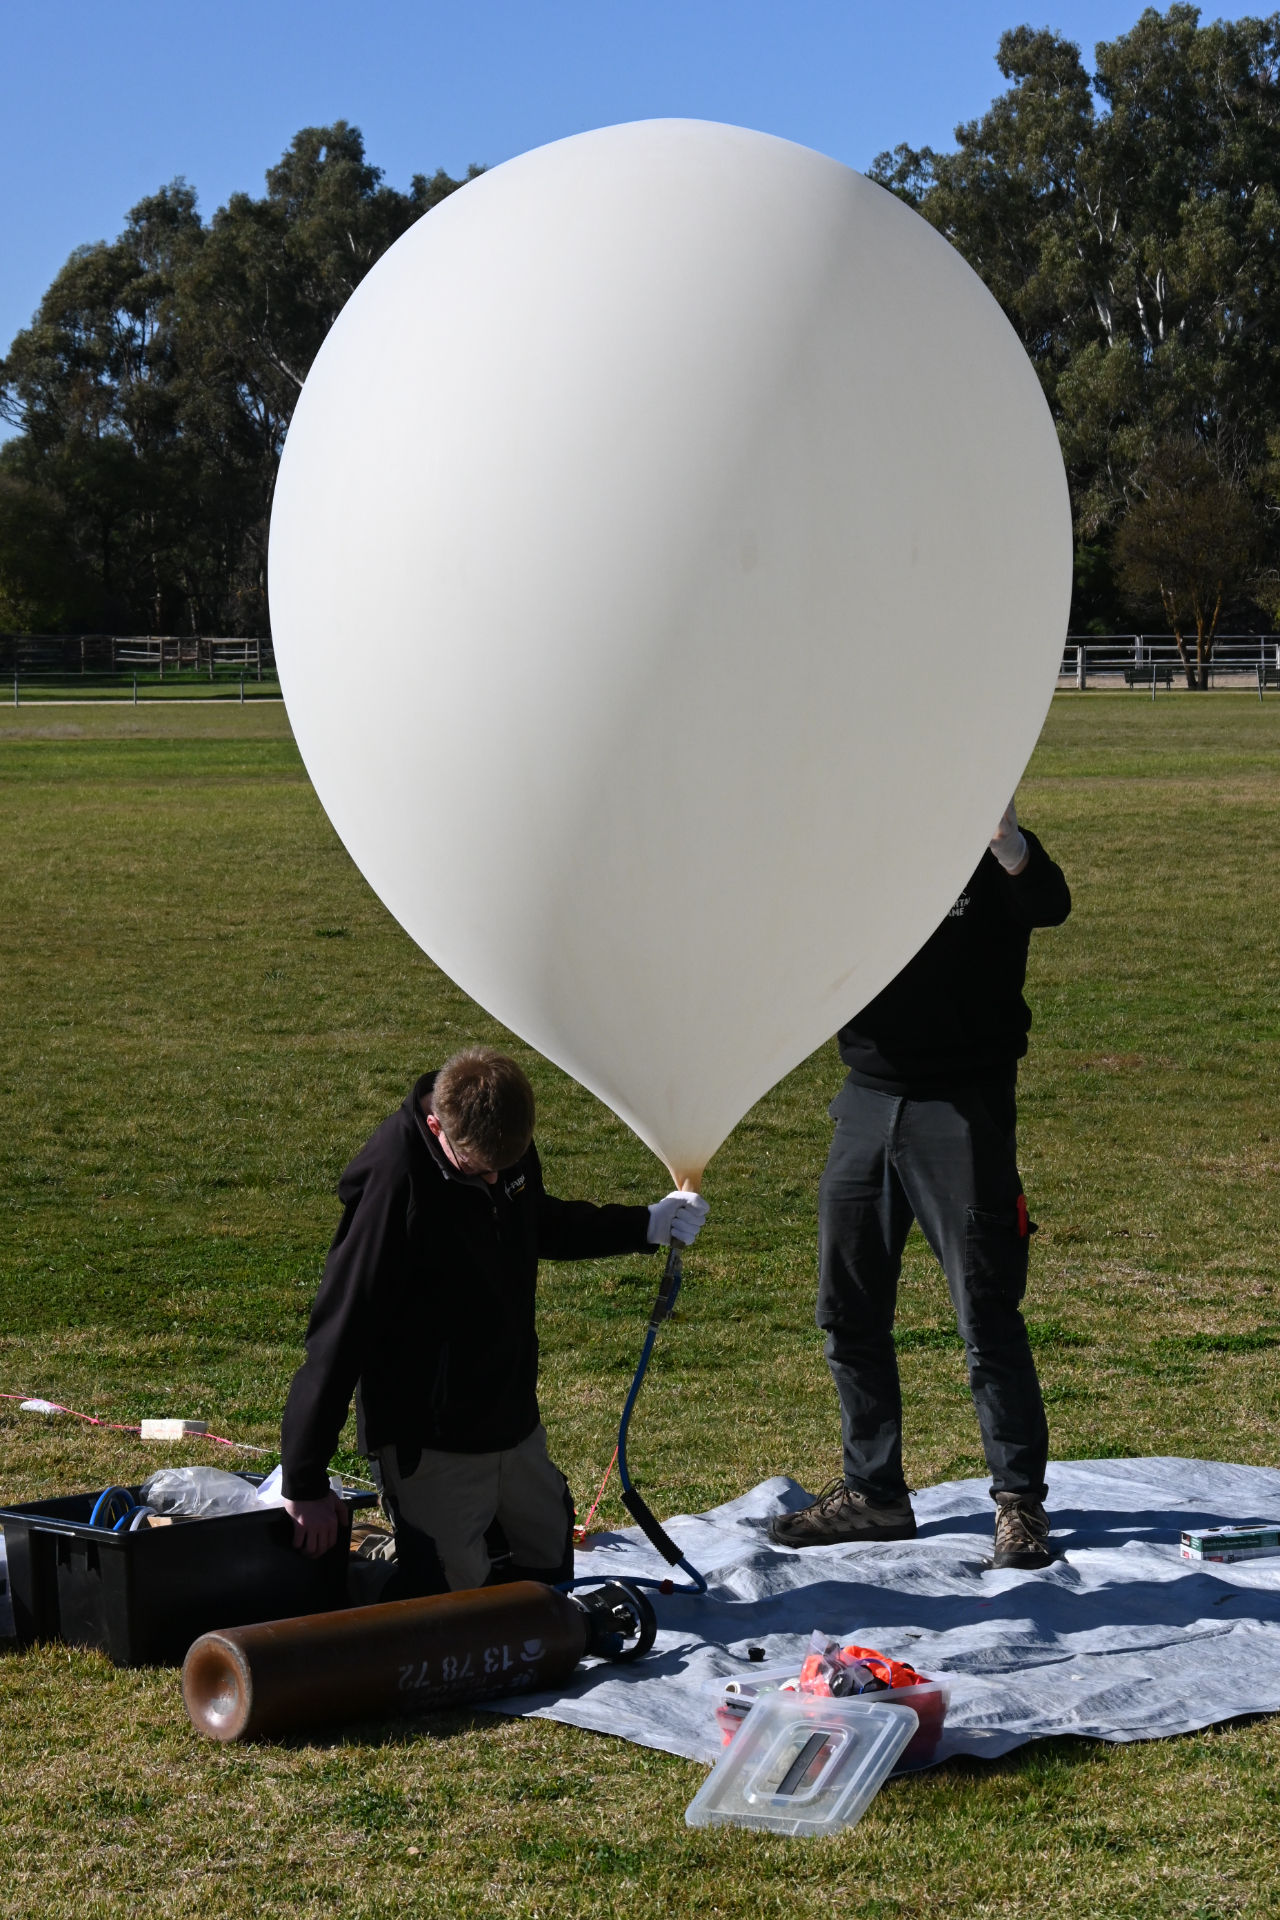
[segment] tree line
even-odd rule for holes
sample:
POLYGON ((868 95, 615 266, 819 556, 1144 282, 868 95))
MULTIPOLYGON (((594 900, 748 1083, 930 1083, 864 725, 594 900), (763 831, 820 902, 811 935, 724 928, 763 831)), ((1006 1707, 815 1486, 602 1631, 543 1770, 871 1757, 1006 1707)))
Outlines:
MULTIPOLYGON (((1073 629, 1094 633, 1167 623, 1178 635, 1192 684, 1205 684, 1214 635, 1228 622, 1254 630, 1280 622, 1280 16, 1203 25, 1195 5, 1145 10, 1129 32, 1096 47, 1092 69, 1063 35, 1019 26, 1001 36, 996 62, 1008 86, 981 118, 958 128, 953 153, 899 147, 878 157, 870 172, 954 243, 999 300, 1035 365, 1057 424, 1071 488, 1076 541, 1073 629)), ((0 628, 266 632, 265 552, 272 483, 292 408, 318 346, 345 300, 383 250, 460 182, 439 171, 399 194, 366 159, 360 131, 344 123, 300 132, 268 179, 264 198, 237 195, 206 224, 181 180, 135 207, 119 240, 75 252, 0 366, 0 405, 19 431, 0 451, 0 628)))
POLYGON ((119 239, 75 250, 0 364, 0 409, 19 432, 0 448, 0 630, 24 631, 269 634, 266 589, 267 534, 274 478, 293 407, 321 341, 352 291, 387 247, 462 182, 443 172, 414 176, 407 194, 391 189, 366 158, 360 130, 343 123, 300 131, 267 177, 264 197, 236 194, 205 223, 192 188, 180 179, 135 206, 119 239))
POLYGON ((1073 629, 1105 633, 1138 621, 1166 621, 1178 636, 1192 684, 1206 684, 1205 664, 1224 618, 1254 630, 1280 617, 1280 15, 1201 25, 1198 7, 1175 3, 1163 14, 1148 7, 1129 32, 1097 46, 1091 72, 1076 45, 1056 33, 1021 27, 1002 35, 996 60, 1009 86, 982 118, 957 128, 954 153, 898 148, 877 158, 872 175, 911 204, 959 249, 999 300, 1035 365, 1056 421, 1071 488, 1076 538, 1073 629))

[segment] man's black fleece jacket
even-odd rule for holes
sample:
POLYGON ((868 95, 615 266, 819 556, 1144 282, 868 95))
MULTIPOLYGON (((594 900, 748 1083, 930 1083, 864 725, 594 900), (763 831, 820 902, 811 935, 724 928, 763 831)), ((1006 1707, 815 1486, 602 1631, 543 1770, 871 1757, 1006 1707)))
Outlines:
POLYGON ((379 1128, 342 1174, 338 1190, 345 1209, 328 1257, 306 1335, 306 1360, 292 1381, 282 1422, 283 1493, 289 1499, 318 1498, 328 1490, 327 1470, 358 1382, 359 1445, 369 1454, 386 1445, 469 1453, 508 1450, 538 1426, 535 1297, 539 1258, 576 1259, 655 1250, 647 1243, 648 1208, 563 1201, 546 1194, 534 1145, 492 1185, 454 1169, 425 1125, 420 1102, 435 1083, 431 1073, 421 1078, 400 1109, 379 1128))
POLYGON ((891 1094, 917 1098, 944 1097, 954 1088, 979 1079, 1015 1079, 1018 1059, 1026 1053, 1032 1016, 1022 993, 1032 929, 1060 925, 1069 915, 1072 901, 1065 877, 1034 834, 1022 828, 1030 857, 1021 874, 1009 875, 989 850, 941 925, 896 978, 837 1034, 840 1053, 853 1082, 891 1094))

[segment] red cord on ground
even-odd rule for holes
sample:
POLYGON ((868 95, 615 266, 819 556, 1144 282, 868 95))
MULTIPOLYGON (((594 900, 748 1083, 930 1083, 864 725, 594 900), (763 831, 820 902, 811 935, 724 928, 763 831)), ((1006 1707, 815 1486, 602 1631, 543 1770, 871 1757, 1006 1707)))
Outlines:
POLYGON ((594 1501, 586 1517, 585 1521, 575 1526, 573 1530, 575 1544, 580 1545, 585 1541, 590 1529, 591 1522, 601 1501, 618 1456, 618 1450, 616 1446, 614 1452, 594 1501))
MULTIPOLYGON (((43 1405, 54 1412, 69 1415, 92 1425, 110 1430, 140 1434, 140 1426, 106 1421, 52 1401, 44 1401, 43 1405)), ((205 1439, 218 1445, 265 1454, 272 1450, 208 1433, 203 1435, 189 1435, 187 1439, 205 1439)), ((23 1393, 0 1393, 0 1399, 23 1402, 42 1397, 23 1393)))

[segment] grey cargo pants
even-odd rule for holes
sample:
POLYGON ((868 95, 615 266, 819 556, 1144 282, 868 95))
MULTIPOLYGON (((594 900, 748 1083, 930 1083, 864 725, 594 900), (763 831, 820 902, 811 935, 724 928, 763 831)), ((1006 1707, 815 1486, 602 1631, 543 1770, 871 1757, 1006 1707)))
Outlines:
POLYGON ((818 1326, 826 1333, 826 1355, 842 1409, 845 1484, 874 1501, 889 1503, 907 1491, 902 1466, 902 1402, 893 1332, 902 1250, 914 1218, 943 1268, 965 1346, 971 1390, 994 1493, 1008 1491, 1044 1498, 1048 1426, 1020 1305, 1028 1279, 1028 1225, 1016 1159, 1016 1082, 999 1080, 972 1084, 948 1099, 908 1100, 847 1082, 829 1109, 837 1124, 820 1190, 818 1326))

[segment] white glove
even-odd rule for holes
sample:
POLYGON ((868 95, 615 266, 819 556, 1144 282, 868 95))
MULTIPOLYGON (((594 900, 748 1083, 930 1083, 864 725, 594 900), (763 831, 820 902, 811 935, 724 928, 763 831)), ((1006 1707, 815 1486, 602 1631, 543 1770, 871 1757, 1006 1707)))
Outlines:
POLYGON ((674 1191, 650 1206, 647 1239, 652 1244, 689 1246, 696 1238, 709 1212, 708 1203, 696 1192, 674 1191))
POLYGON ((990 850, 1007 873, 1014 874, 1025 865, 1028 855, 1028 846, 1025 838, 1018 826, 1014 802, 1011 800, 990 843, 990 850))

